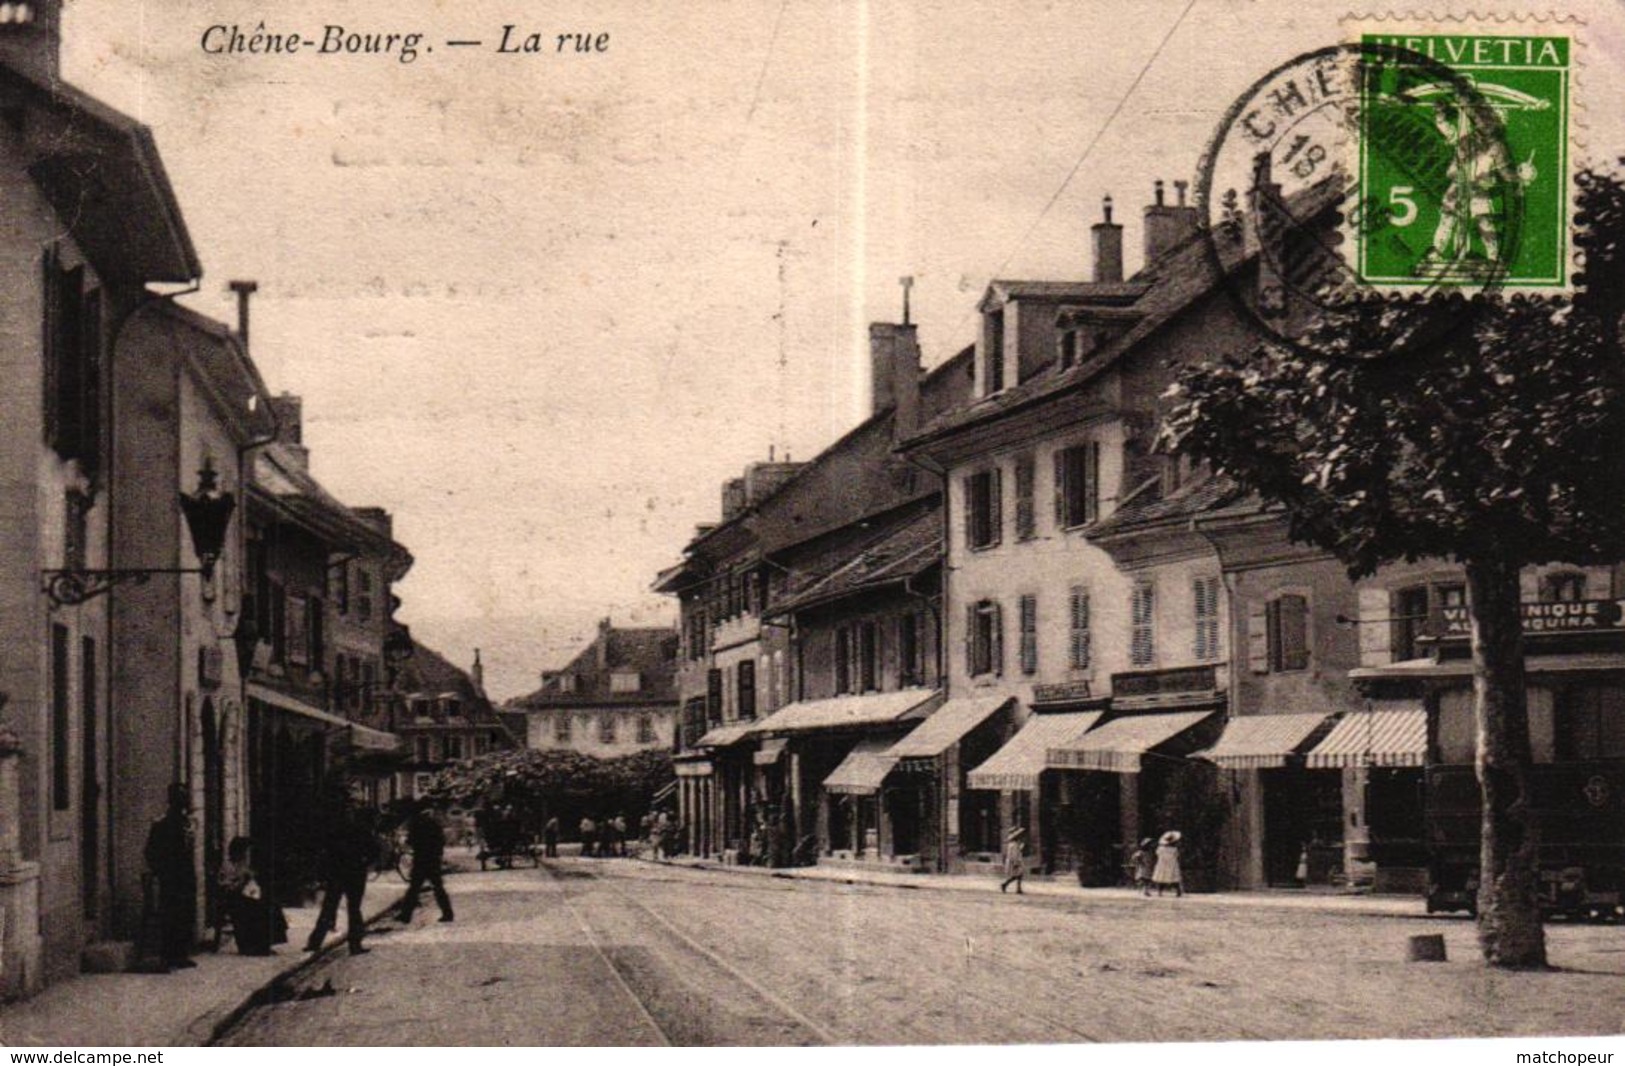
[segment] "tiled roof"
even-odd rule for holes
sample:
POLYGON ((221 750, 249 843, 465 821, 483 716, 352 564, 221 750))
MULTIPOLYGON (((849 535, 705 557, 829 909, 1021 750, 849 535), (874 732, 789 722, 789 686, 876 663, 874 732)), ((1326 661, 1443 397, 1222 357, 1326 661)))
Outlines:
POLYGON ((942 559, 942 516, 939 509, 931 509, 920 513, 856 552, 852 557, 809 581, 772 607, 769 616, 781 616, 817 604, 829 602, 868 589, 900 581, 927 569, 942 559))
POLYGON ((537 690, 510 702, 509 706, 521 709, 558 705, 620 705, 676 702, 676 681, 677 633, 668 627, 621 628, 603 626, 593 641, 537 690), (639 676, 639 689, 634 692, 611 692, 613 675, 635 673, 639 676), (572 691, 565 691, 560 679, 565 676, 573 677, 572 691))
POLYGON ((1216 475, 1186 486, 1167 496, 1151 494, 1132 500, 1090 528, 1089 535, 1095 538, 1126 534, 1169 521, 1193 518, 1216 511, 1239 502, 1251 502, 1262 508, 1262 502, 1249 495, 1228 476, 1216 475))

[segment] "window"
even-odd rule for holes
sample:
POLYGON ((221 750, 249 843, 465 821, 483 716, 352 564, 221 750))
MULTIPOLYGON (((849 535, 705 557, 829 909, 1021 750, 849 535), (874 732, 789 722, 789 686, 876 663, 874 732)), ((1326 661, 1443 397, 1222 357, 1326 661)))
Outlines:
POLYGON ((876 623, 869 621, 861 623, 858 629, 858 677, 861 686, 859 692, 879 691, 879 632, 876 623))
POLYGON ((1099 480, 1100 460, 1100 446, 1098 442, 1089 442, 1057 451, 1054 456, 1056 523, 1062 528, 1073 528, 1096 520, 1099 516, 1100 490, 1099 480))
POLYGON ((562 694, 574 694, 577 690, 577 680, 576 675, 568 673, 564 673, 557 676, 557 690, 562 694))
POLYGON ((1074 330, 1065 330, 1060 332, 1059 339, 1059 364, 1062 369, 1070 367, 1078 361, 1078 333, 1074 330))
POLYGON ((414 776, 413 788, 414 786, 414 798, 426 796, 432 786, 433 779, 433 775, 428 773, 419 773, 414 776))
POLYGON ((569 744, 572 740, 572 726, 573 718, 569 712, 556 712, 554 719, 554 738, 556 743, 563 744, 569 744))
POLYGON ((461 701, 454 697, 446 697, 441 700, 441 707, 443 714, 447 717, 457 717, 461 715, 461 701))
POLYGON ((51 773, 52 806, 56 810, 67 810, 71 805, 71 717, 70 692, 71 666, 70 661, 71 647, 69 630, 61 624, 53 624, 51 628, 51 773))
POLYGON ((614 714, 604 714, 599 719, 598 739, 601 744, 612 745, 616 743, 616 723, 614 714))
POLYGON ((1400 661, 1425 657, 1427 650, 1424 640, 1443 633, 1443 608, 1466 606, 1465 586, 1460 584, 1436 584, 1409 587, 1395 591, 1392 604, 1391 645, 1395 659, 1400 661))
POLYGON ((356 609, 359 619, 364 622, 371 621, 373 606, 373 576, 371 572, 363 567, 358 566, 356 575, 358 588, 358 594, 356 598, 356 609))
POLYGON ((1004 386, 1005 340, 1005 320, 1003 310, 988 312, 985 321, 985 370, 983 394, 988 395, 1001 391, 1004 386))
POLYGON ((657 737, 652 717, 648 715, 642 715, 638 718, 637 731, 637 742, 642 745, 657 743, 657 737))
POLYGON ((101 301, 99 290, 86 291, 87 275, 82 267, 63 270, 53 249, 44 259, 45 333, 45 426, 47 442, 63 459, 77 459, 88 476, 98 470, 102 444, 101 393, 102 352, 101 301))
POLYGON ((1138 583, 1133 590, 1131 600, 1131 640, 1130 659, 1133 666, 1147 667, 1153 665, 1155 657, 1154 622, 1155 606, 1154 587, 1148 583, 1138 583))
POLYGON ((1541 602, 1583 602, 1586 596, 1586 577, 1584 573, 1569 571, 1548 574, 1542 579, 1541 602))
POLYGON ((972 676, 1002 673, 1002 630, 999 604, 989 601, 983 601, 967 607, 967 672, 972 676))
POLYGON ((690 610, 685 620, 685 640, 688 660, 696 660, 703 658, 707 649, 707 620, 704 608, 697 603, 690 610))
POLYGON ((1219 596, 1219 578, 1215 576, 1197 577, 1193 582, 1194 654, 1197 661, 1215 660, 1219 655, 1220 627, 1219 596))
POLYGON ((754 660, 746 659, 737 664, 736 682, 737 686, 737 719, 754 719, 756 714, 756 665, 754 660))
POLYGON ((723 691, 723 677, 721 668, 710 668, 707 674, 706 714, 707 722, 713 725, 720 724, 722 717, 723 691))
POLYGON ((835 689, 837 694, 844 694, 852 691, 852 635, 849 628, 841 627, 835 633, 835 659, 834 663, 835 675, 835 689))
POLYGON ((306 602, 306 609, 308 613, 308 620, 306 630, 308 636, 307 661, 312 670, 321 671, 325 668, 324 601, 318 597, 310 597, 306 602))
POLYGON ((329 565, 329 597, 334 604, 336 612, 341 615, 348 614, 350 606, 350 584, 349 577, 350 565, 348 560, 335 565, 329 565))
POLYGON ((443 742, 445 750, 445 756, 447 760, 460 760, 463 756, 463 740, 460 736, 451 735, 444 738, 443 742))
POLYGON ((1091 663, 1090 620, 1090 600, 1087 588, 1075 585, 1070 591, 1070 606, 1069 663, 1072 670, 1089 670, 1091 663))
POLYGON ((1305 596, 1295 594, 1284 594, 1268 602, 1266 616, 1269 668, 1271 672, 1303 670, 1309 666, 1308 625, 1308 602, 1305 596))
POLYGON ((282 663, 287 661, 288 638, 289 621, 288 616, 288 598, 283 586, 277 582, 271 582, 269 596, 270 611, 269 615, 272 650, 272 662, 282 663))
POLYGON ((432 738, 425 736, 415 737, 415 753, 416 761, 420 763, 428 763, 433 761, 432 738))
POLYGON ((1024 455, 1017 459, 1015 465, 1015 536, 1018 541, 1031 540, 1035 535, 1035 510, 1034 499, 1035 463, 1032 455, 1024 455))
POLYGON ((610 693, 615 694, 629 694, 639 692, 641 687, 641 675, 637 672, 612 672, 610 679, 610 693))
POLYGON ((1020 666, 1023 673, 1029 675, 1036 674, 1038 667, 1037 619, 1037 595, 1028 594, 1020 596, 1019 605, 1019 617, 1020 639, 1019 652, 1020 666))
POLYGON ((1625 759, 1625 689, 1613 686, 1587 686, 1566 691, 1561 696, 1557 718, 1559 756, 1566 760, 1625 759))
POLYGON ((1001 487, 1000 471, 995 468, 970 475, 964 479, 965 499, 965 530, 967 546, 973 550, 998 544, 1002 536, 1001 487))
POLYGON ((900 688, 925 684, 921 639, 922 615, 918 612, 910 612, 898 618, 898 638, 899 680, 900 688))
POLYGON ((364 706, 375 704, 382 695, 377 688, 376 665, 372 662, 368 661, 360 664, 360 689, 358 693, 358 702, 364 706))

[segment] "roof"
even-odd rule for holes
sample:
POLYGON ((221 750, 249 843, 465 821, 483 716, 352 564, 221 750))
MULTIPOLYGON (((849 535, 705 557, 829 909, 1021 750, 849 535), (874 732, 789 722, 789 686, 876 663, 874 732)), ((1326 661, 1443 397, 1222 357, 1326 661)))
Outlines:
POLYGON ((878 792, 885 778, 897 763, 897 757, 889 753, 892 741, 888 738, 866 737, 861 739, 836 768, 821 783, 826 792, 840 794, 871 795, 878 792))
POLYGON ((753 732, 761 735, 829 729, 854 728, 894 723, 907 718, 924 717, 943 696, 939 689, 909 688, 889 692, 848 695, 789 704, 755 725, 753 732))
MULTIPOLYGON (((468 672, 456 666, 435 650, 413 638, 411 656, 401 662, 395 688, 407 693, 407 698, 457 698, 462 704, 461 710, 465 720, 472 724, 493 726, 501 730, 515 747, 524 747, 527 733, 523 724, 517 728, 504 716, 498 713, 468 672)), ((403 731, 411 728, 411 722, 402 724, 403 731)))
POLYGON ((1228 720, 1219 739, 1211 748, 1193 754, 1226 769, 1260 769, 1286 766, 1288 755, 1296 754, 1306 741, 1329 720, 1329 715, 1322 713, 1282 713, 1252 715, 1228 720))
POLYGON ((561 669, 547 674, 541 688, 509 702, 508 706, 519 709, 536 709, 553 706, 612 706, 677 703, 676 679, 678 639, 675 629, 668 627, 613 627, 606 621, 600 624, 596 637, 561 669), (638 690, 630 692, 612 691, 614 677, 631 673, 638 675, 638 690), (566 684, 562 679, 567 676, 574 679, 566 684))
POLYGON ((202 276, 202 268, 149 128, 60 79, 49 81, 0 62, 0 82, 52 117, 52 123, 27 128, 22 142, 28 170, 78 244, 100 273, 142 282, 190 282, 202 276))
POLYGON ((306 460, 294 451, 296 446, 279 441, 255 453, 251 492, 318 535, 341 547, 384 555, 392 560, 394 571, 391 580, 399 580, 413 564, 412 556, 403 546, 330 493, 309 473, 306 460))
POLYGON ((1217 511, 1248 496, 1247 491, 1225 474, 1212 476, 1182 487, 1166 496, 1149 492, 1127 502, 1108 517, 1094 524, 1089 530, 1090 538, 1103 538, 1141 532, 1149 527, 1171 523, 1183 524, 1199 516, 1217 511))
POLYGON ((1398 709, 1373 710, 1349 713, 1337 722, 1328 735, 1307 754, 1307 766, 1311 768, 1334 768, 1354 766, 1421 767, 1425 762, 1427 731, 1427 714, 1420 706, 1398 709))
POLYGON ((1143 755, 1207 720, 1215 711, 1183 711, 1129 716, 1111 720, 1085 735, 1052 746, 1047 750, 1046 765, 1050 767, 1136 774, 1141 768, 1143 755))
POLYGON ((879 587, 900 582, 924 572, 943 558, 942 514, 939 507, 923 511, 889 530, 832 569, 815 576, 801 587, 773 605, 767 617, 781 616, 879 587))
POLYGON ((972 789, 995 790, 1037 790, 1040 775, 1047 766, 1047 753, 1050 748, 1082 736, 1101 719, 1102 711, 1033 714, 1013 737, 988 759, 968 773, 967 784, 972 789))
POLYGON ((1014 702, 1014 697, 1001 695, 952 698, 890 748, 890 754, 898 758, 933 758, 940 755, 993 715, 1014 702))
POLYGON ((185 346, 185 357, 206 393, 228 418, 258 434, 268 435, 275 431, 275 419, 270 392, 237 332, 225 324, 169 299, 153 302, 155 313, 204 340, 203 344, 185 346))

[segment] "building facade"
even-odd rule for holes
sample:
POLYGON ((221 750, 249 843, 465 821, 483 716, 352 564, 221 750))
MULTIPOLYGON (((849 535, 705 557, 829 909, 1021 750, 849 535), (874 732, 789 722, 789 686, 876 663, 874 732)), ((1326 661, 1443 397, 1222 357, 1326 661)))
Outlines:
POLYGON ((539 690, 509 702, 505 710, 525 714, 525 746, 535 750, 570 750, 600 758, 614 758, 648 750, 672 750, 676 738, 678 709, 677 686, 678 634, 665 627, 633 628, 614 627, 607 617, 600 621, 595 639, 563 668, 544 672, 539 690))
POLYGON ((417 799, 427 794, 434 775, 451 765, 495 751, 517 749, 523 739, 514 737, 489 700, 483 686, 483 669, 477 649, 470 670, 461 670, 437 652, 414 639, 410 656, 401 661, 383 699, 389 709, 388 729, 400 737, 405 750, 404 763, 396 771, 392 798, 417 799))

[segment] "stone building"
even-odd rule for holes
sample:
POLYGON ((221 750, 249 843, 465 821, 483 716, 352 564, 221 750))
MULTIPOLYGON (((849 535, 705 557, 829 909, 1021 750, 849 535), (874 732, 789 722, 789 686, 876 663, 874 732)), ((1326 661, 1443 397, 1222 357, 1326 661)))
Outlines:
POLYGON ((523 739, 514 736, 489 700, 483 686, 483 669, 477 649, 470 670, 461 670, 437 652, 414 639, 410 656, 402 661, 385 697, 392 711, 388 727, 403 740, 404 762, 396 771, 393 796, 410 800, 424 795, 435 773, 452 764, 500 750, 510 750, 523 746, 523 739))
POLYGON ((541 688, 505 704, 507 713, 522 712, 526 718, 525 746, 535 750, 571 750, 601 758, 613 758, 647 750, 672 750, 676 736, 678 703, 675 680, 679 637, 672 628, 616 628, 607 617, 600 621, 595 639, 560 670, 543 671, 541 688))

